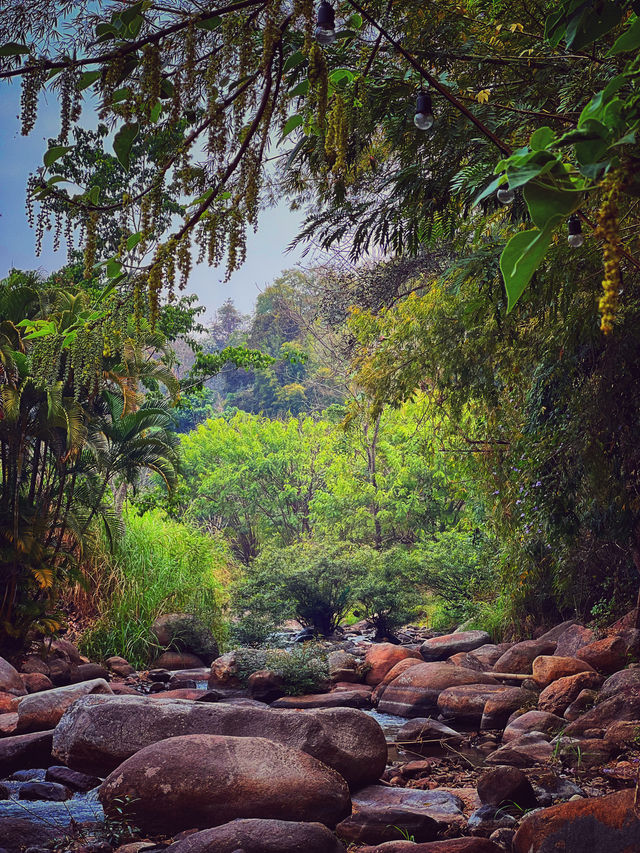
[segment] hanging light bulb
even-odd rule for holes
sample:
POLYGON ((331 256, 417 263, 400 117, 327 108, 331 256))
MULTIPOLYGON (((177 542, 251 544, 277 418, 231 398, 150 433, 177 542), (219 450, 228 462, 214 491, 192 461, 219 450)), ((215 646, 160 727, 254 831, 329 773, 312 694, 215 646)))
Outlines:
POLYGON ((416 112, 414 116, 414 123, 417 128, 423 131, 429 130, 434 125, 434 119, 432 107, 431 97, 429 93, 424 91, 420 91, 417 97, 416 104, 416 112))
POLYGON ((501 204, 506 205, 512 203, 515 197, 515 191, 509 187, 509 183, 506 183, 499 187, 496 195, 498 200, 501 204))
POLYGON ((315 33, 316 40, 323 45, 330 45, 336 40, 335 25, 335 13, 333 8, 326 0, 322 0, 318 10, 317 23, 315 33))
POLYGON ((568 243, 573 248, 578 248, 584 244, 584 236, 582 232, 582 226, 580 218, 577 214, 573 214, 569 217, 568 224, 568 243))

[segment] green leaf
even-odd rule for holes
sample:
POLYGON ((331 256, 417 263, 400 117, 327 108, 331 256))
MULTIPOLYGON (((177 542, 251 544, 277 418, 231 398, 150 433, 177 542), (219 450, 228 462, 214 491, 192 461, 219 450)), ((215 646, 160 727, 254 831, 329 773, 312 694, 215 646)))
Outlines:
POLYGON ((10 42, 4 45, 0 46, 0 56, 13 56, 25 54, 29 54, 30 52, 29 48, 23 44, 10 42))
POLYGON ((142 232, 137 232, 130 235, 127 239, 126 244, 127 250, 131 251, 134 248, 138 245, 142 238, 142 232))
POLYGON ((121 273, 122 269, 122 264, 114 258, 110 258, 107 262, 106 267, 106 273, 108 278, 111 279, 115 278, 121 273))
POLYGON ((530 146, 532 150, 545 150, 555 139, 555 133, 549 126, 543 126, 535 131, 531 136, 530 141, 530 146))
POLYGON ((111 99, 111 102, 114 104, 125 100, 129 98, 131 94, 131 90, 127 87, 123 87, 113 92, 111 99))
POLYGON ((545 157, 539 156, 536 161, 532 159, 527 163, 515 168, 511 168, 507 162, 507 173, 509 186, 512 189, 522 186, 537 177, 550 171, 558 164, 557 158, 546 152, 534 152, 538 155, 546 155, 545 157))
POLYGON ((73 183, 61 175, 56 174, 47 179, 47 186, 52 186, 60 182, 73 183))
POLYGON ((209 199, 214 191, 213 188, 206 190, 202 195, 190 203, 187 207, 199 206, 209 199))
POLYGON ((574 191, 552 187, 536 181, 527 184, 522 191, 533 223, 539 228, 544 230, 547 226, 557 224, 579 206, 582 192, 576 189, 574 191))
POLYGON ((117 158, 125 170, 129 170, 131 147, 139 132, 139 127, 137 123, 126 124, 120 128, 113 140, 113 147, 117 158))
POLYGON ((77 85, 78 91, 82 91, 90 86, 95 82, 101 78, 102 74, 101 70, 95 70, 93 71, 88 71, 81 74, 77 85))
POLYGON ((358 13, 354 13, 348 18, 347 22, 347 26, 354 30, 358 30, 362 28, 363 24, 363 20, 362 16, 358 13))
POLYGON ((285 73, 303 63, 306 59, 305 55, 301 51, 297 51, 290 55, 285 62, 283 68, 283 72, 285 73))
POLYGON ((158 101, 151 110, 150 114, 150 118, 151 122, 155 124, 158 120, 162 111, 162 105, 160 101, 158 101))
POLYGON ((606 56, 613 56, 625 52, 634 51, 640 49, 640 19, 636 16, 631 16, 629 28, 616 41, 606 56))
POLYGON ((472 209, 484 199, 496 192, 501 184, 505 182, 506 180, 504 175, 500 175, 488 184, 489 185, 474 198, 472 202, 472 209))
POLYGON ((43 159, 45 167, 49 168, 51 165, 67 153, 72 150, 73 146, 54 146, 45 153, 43 159))
POLYGON ((100 187, 96 185, 90 188, 87 193, 87 197, 91 204, 96 205, 98 204, 100 192, 100 187))
POLYGON ((551 227, 541 232, 538 228, 516 233, 505 246, 500 259, 500 266, 504 281, 508 299, 508 313, 512 310, 529 283, 534 273, 544 258, 550 244, 552 235, 551 227))
POLYGON ((222 18, 216 15, 209 18, 204 19, 196 23, 196 27, 202 29, 211 31, 216 29, 220 26, 222 22, 222 18))
POLYGON ((349 83, 354 79, 355 75, 350 69, 344 68, 339 68, 331 73, 330 78, 331 82, 334 83, 340 82, 341 80, 346 79, 349 83))
POLYGON ((301 95, 306 95, 309 89, 309 80, 303 80, 294 87, 289 93, 289 97, 295 97, 301 95))
POLYGON ((281 141, 295 129, 301 125, 302 125, 304 121, 304 117, 300 114, 296 114, 289 117, 285 124, 282 132, 281 141))

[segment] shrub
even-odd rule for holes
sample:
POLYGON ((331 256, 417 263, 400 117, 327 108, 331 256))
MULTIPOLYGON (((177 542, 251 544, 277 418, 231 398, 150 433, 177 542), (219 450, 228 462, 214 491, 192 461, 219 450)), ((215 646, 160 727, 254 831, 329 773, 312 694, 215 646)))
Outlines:
POLYGON ((227 546, 221 538, 211 537, 180 523, 169 520, 159 509, 140 516, 130 512, 126 518, 126 529, 111 558, 105 557, 106 569, 101 573, 95 593, 102 617, 81 639, 81 650, 94 659, 103 659, 111 655, 122 655, 135 667, 145 667, 160 651, 150 632, 151 625, 159 615, 169 612, 186 612, 197 616, 198 633, 212 633, 220 644, 225 640, 225 630, 221 614, 221 606, 226 600, 225 584, 229 583, 231 560, 227 546))
POLYGON ((246 683, 251 674, 261 669, 270 669, 282 677, 284 691, 290 695, 301 695, 318 691, 326 686, 329 676, 326 650, 314 643, 308 643, 288 649, 263 649, 241 648, 235 650, 237 676, 242 683, 246 683))

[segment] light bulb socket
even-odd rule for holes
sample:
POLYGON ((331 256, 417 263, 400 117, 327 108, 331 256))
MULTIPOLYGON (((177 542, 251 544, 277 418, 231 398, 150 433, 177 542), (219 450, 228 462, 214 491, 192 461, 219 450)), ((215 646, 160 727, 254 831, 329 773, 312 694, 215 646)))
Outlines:
POLYGON ((326 0, 322 0, 318 9, 317 20, 317 27, 327 30, 335 30, 335 12, 333 8, 326 0))
POLYGON ((429 93, 421 90, 417 95, 416 104, 416 114, 431 115, 433 114, 432 101, 429 93))
POLYGON ((582 225, 580 217, 576 214, 572 214, 569 218, 568 223, 568 236, 574 236, 582 234, 582 225))

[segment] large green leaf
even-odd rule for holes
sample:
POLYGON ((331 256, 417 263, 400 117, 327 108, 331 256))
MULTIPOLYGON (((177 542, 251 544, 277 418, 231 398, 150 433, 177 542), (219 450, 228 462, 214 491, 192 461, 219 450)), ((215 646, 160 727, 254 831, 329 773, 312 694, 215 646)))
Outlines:
POLYGON ((114 138, 113 147, 117 158, 123 167, 128 171, 130 163, 130 154, 132 145, 139 132, 139 127, 137 123, 130 123, 123 126, 118 132, 114 138))
POLYGON ((515 234, 505 246, 500 259, 500 266, 508 299, 508 313, 512 310, 529 283, 534 273, 544 258, 551 241, 553 228, 542 230, 536 228, 515 234))
POLYGON ((607 55, 612 56, 625 52, 634 51, 640 49, 640 18, 634 15, 630 20, 630 26, 616 41, 610 50, 607 55))
POLYGON ((568 216, 579 204, 582 194, 580 190, 561 189, 537 182, 530 182, 523 188, 523 193, 533 223, 539 228, 544 230, 548 225, 555 225, 568 216))
POLYGON ((26 45, 12 42, 0 46, 0 56, 14 56, 24 54, 28 54, 30 51, 26 45))
POLYGON ((48 149, 43 158, 45 167, 49 168, 51 165, 71 150, 73 146, 55 146, 48 149))

